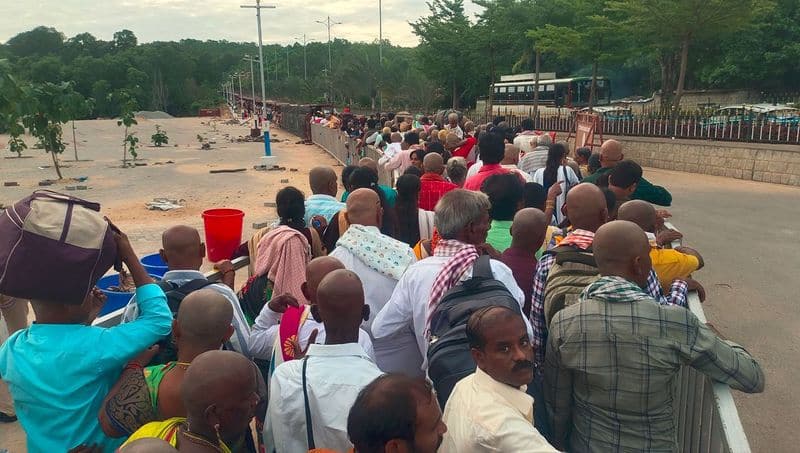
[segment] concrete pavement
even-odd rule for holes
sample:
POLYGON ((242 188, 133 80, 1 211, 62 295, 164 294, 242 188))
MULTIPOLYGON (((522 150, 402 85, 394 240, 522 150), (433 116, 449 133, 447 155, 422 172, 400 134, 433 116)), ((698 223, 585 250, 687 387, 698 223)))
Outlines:
POLYGON ((766 388, 763 394, 749 395, 734 391, 734 397, 753 452, 789 452, 798 450, 794 422, 800 419, 800 395, 793 386, 800 371, 800 309, 795 278, 800 267, 800 188, 703 175, 645 168, 645 177, 653 183, 666 186, 673 193, 672 223, 684 233, 684 243, 699 250, 705 259, 706 267, 695 274, 707 291, 707 300, 703 307, 709 320, 729 339, 738 342, 758 359, 766 375, 766 388))

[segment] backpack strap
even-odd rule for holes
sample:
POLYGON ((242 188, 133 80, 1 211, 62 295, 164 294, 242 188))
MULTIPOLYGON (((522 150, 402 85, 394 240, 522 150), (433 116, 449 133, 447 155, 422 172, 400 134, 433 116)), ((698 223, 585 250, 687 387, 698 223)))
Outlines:
POLYGON ((307 370, 308 356, 303 357, 302 374, 302 379, 304 403, 306 426, 306 430, 308 449, 311 450, 316 448, 314 440, 311 414, 309 401, 307 387, 307 370))
POLYGON ((494 277, 491 268, 489 255, 480 255, 473 265, 473 269, 472 278, 494 279, 494 277))
POLYGON ((215 283, 204 278, 192 280, 174 289, 175 291, 179 292, 185 296, 193 292, 211 285, 215 283))

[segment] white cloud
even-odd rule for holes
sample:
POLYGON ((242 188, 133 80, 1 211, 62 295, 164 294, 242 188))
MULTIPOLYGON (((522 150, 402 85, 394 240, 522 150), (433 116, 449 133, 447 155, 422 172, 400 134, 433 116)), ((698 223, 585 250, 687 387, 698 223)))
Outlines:
MULTIPOLYGON (((124 29, 131 29, 141 42, 177 40, 187 38, 255 42, 257 38, 254 9, 241 9, 240 4, 255 4, 255 0, 110 0, 104 1, 72 0, 7 1, 3 8, 3 18, 0 22, 0 42, 4 42, 18 33, 43 25, 54 27, 69 37, 84 32, 88 32, 103 40, 110 40, 114 32, 124 29)), ((373 41, 378 39, 378 0, 324 0, 313 3, 297 0, 274 1, 278 8, 261 10, 264 42, 286 44, 306 33, 308 41, 327 41, 327 28, 315 22, 331 15, 331 20, 343 23, 332 28, 332 36, 354 41, 373 41)), ((418 41, 407 23, 429 13, 424 0, 383 0, 383 35, 393 43, 408 46, 416 45, 418 41)), ((480 8, 466 0, 466 11, 472 17, 480 8)))

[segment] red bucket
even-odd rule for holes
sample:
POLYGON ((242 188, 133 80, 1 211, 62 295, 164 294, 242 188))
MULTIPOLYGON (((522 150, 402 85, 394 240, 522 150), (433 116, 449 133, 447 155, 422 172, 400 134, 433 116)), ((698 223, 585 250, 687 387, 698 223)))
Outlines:
POLYGON ((208 259, 213 262, 217 262, 226 259, 230 259, 234 252, 240 245, 242 235, 244 212, 236 209, 223 208, 206 210, 202 214, 204 224, 208 259))

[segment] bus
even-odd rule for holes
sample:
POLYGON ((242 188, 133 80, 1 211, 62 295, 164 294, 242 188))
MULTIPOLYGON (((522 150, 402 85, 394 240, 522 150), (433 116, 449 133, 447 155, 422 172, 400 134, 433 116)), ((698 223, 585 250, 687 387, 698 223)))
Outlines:
MULTIPOLYGON (((574 78, 548 79, 539 81, 539 104, 543 106, 574 108, 580 108, 588 106, 591 87, 591 77, 572 77, 574 78)), ((490 85, 493 92, 493 102, 497 105, 533 105, 534 84, 533 79, 514 81, 503 81, 490 85)), ((597 77, 596 82, 596 90, 594 106, 609 105, 611 101, 611 87, 610 80, 606 77, 597 77)))

